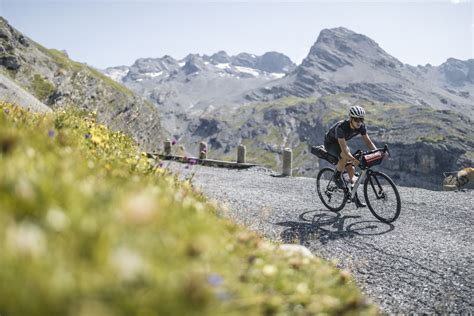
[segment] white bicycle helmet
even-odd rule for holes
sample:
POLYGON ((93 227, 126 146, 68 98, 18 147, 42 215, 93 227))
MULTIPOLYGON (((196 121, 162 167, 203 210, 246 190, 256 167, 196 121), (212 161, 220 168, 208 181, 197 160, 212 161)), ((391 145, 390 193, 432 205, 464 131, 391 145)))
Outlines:
POLYGON ((363 107, 357 105, 350 107, 349 113, 350 117, 357 118, 364 118, 365 116, 365 111, 363 107))

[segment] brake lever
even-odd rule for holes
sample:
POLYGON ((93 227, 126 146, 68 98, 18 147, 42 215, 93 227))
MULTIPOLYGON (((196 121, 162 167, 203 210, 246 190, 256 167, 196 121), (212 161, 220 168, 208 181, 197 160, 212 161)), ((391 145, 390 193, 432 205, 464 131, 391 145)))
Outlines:
POLYGON ((391 156, 390 152, 388 146, 388 145, 385 144, 384 147, 384 153, 389 156, 388 157, 390 160, 391 156))
POLYGON ((354 158, 355 158, 360 161, 362 156, 362 152, 360 149, 358 150, 353 154, 354 158))

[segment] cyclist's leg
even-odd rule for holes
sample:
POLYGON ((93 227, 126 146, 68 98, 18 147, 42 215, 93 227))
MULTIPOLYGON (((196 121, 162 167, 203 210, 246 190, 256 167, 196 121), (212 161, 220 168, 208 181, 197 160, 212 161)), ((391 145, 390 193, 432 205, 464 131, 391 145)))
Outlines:
POLYGON ((325 146, 326 151, 330 154, 338 158, 339 160, 336 166, 336 169, 334 175, 335 182, 337 186, 342 190, 345 186, 341 176, 345 166, 345 163, 341 155, 341 149, 339 144, 337 143, 331 143, 325 142, 324 146, 325 146))
POLYGON ((344 170, 346 166, 347 162, 347 160, 342 157, 340 157, 338 163, 336 167, 337 170, 342 173, 344 170))
MULTIPOLYGON (((355 173, 355 169, 353 165, 351 164, 347 164, 351 162, 350 158, 344 155, 345 154, 341 152, 341 169, 342 171, 344 167, 345 168, 349 176, 351 183, 353 183, 353 181, 355 173)), ((350 147, 349 150, 350 151, 351 151, 350 147)))
POLYGON ((342 174, 342 172, 344 169, 345 164, 341 161, 341 149, 339 144, 337 143, 330 143, 325 141, 324 144, 324 146, 327 152, 333 156, 337 157, 339 160, 336 166, 336 170, 340 171, 342 174))
POLYGON ((346 167, 346 171, 348 172, 349 178, 352 184, 354 183, 356 179, 355 176, 355 168, 352 164, 347 166, 346 167))

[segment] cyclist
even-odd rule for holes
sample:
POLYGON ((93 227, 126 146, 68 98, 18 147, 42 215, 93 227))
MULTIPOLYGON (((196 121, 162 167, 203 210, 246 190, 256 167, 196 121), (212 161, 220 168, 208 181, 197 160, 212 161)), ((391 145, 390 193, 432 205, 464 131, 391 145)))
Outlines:
MULTIPOLYGON (((334 176, 336 185, 340 188, 344 188, 344 183, 341 177, 341 175, 347 163, 352 162, 352 164, 346 167, 351 182, 354 183, 357 179, 355 176, 355 170, 354 165, 359 165, 359 161, 353 157, 350 149, 347 144, 347 141, 359 134, 361 134, 363 140, 367 147, 372 150, 376 148, 367 133, 366 127, 364 123, 365 113, 364 108, 358 105, 353 105, 349 111, 349 119, 340 121, 334 124, 325 135, 325 139, 324 146, 327 152, 339 159, 334 176)), ((356 202, 359 206, 366 206, 361 202, 360 202, 357 197, 356 202)))

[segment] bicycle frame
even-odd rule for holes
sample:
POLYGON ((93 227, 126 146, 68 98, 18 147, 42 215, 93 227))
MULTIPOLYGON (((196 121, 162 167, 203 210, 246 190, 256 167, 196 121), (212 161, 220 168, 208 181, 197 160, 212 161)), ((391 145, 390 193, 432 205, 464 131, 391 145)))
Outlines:
MULTIPOLYGON (((348 193, 348 200, 352 200, 354 198, 353 193, 353 192, 357 192, 358 187, 362 182, 362 181, 370 170, 370 166, 369 168, 365 168, 361 169, 363 171, 354 185, 349 185, 347 186, 348 190, 347 195, 348 193)), ((377 199, 383 198, 383 196, 379 196, 374 186, 374 183, 371 182, 371 185, 376 195, 377 199)), ((386 151, 390 156, 387 145, 385 145, 383 149, 384 154, 386 151)), ((346 167, 350 165, 353 165, 351 161, 346 164, 346 167)), ((377 184, 380 188, 380 182, 379 184, 377 179, 376 178, 377 184)), ((378 149, 371 152, 379 151, 381 149, 378 149)), ((354 154, 357 155, 357 152, 354 154)), ((360 160, 360 154, 358 157, 359 157, 360 160)), ((361 154, 363 153, 359 151, 361 154)))
MULTIPOLYGON (((357 191, 360 185, 364 183, 363 190, 365 200, 370 211, 377 219, 385 223, 390 223, 396 220, 400 214, 401 206, 400 196, 396 186, 392 179, 382 172, 370 170, 372 167, 381 163, 379 160, 386 158, 386 152, 389 155, 388 147, 385 145, 383 149, 377 149, 370 152, 360 152, 353 155, 360 162, 357 167, 360 169, 360 175, 353 185, 346 177, 345 172, 342 180, 344 184, 343 187, 336 183, 335 174, 335 169, 326 167, 321 169, 317 176, 316 187, 317 194, 324 205, 332 211, 337 212, 343 209, 346 203, 356 202, 356 207, 366 206, 358 200, 357 191), (377 158, 373 155, 367 158, 365 157, 377 151, 383 151, 383 157, 377 158), (382 199, 381 203, 373 203, 382 199), (390 215, 387 217, 387 209, 390 215), (325 180, 327 182, 324 186, 325 180)), ((348 162, 345 167, 348 172, 347 166, 353 166, 353 162, 348 162)))
POLYGON ((364 179, 366 175, 369 170, 367 168, 365 171, 364 169, 358 178, 358 180, 353 184, 355 185, 349 185, 347 186, 348 192, 347 192, 349 201, 350 200, 352 200, 353 196, 353 192, 357 192, 358 187, 362 182, 364 179))

